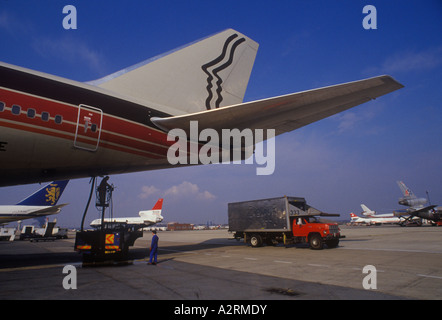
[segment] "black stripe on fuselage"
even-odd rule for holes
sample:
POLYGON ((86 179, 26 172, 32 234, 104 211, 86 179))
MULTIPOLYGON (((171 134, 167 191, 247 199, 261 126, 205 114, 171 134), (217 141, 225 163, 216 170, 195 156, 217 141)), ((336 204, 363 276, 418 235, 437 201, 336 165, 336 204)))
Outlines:
POLYGON ((83 104, 99 108, 105 113, 129 120, 155 128, 157 127, 150 121, 150 117, 169 117, 169 114, 138 104, 123 99, 71 84, 59 81, 5 66, 0 66, 0 86, 22 92, 66 103, 74 105, 78 105, 83 104))

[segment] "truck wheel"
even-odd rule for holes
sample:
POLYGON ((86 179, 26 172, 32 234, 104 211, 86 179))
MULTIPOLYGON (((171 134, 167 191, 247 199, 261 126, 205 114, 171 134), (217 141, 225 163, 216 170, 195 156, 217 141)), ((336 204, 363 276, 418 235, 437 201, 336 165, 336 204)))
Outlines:
POLYGON ((262 238, 260 235, 252 235, 250 239, 251 246, 254 247, 261 247, 263 243, 262 238))
POLYGON ((323 249, 323 240, 321 236, 317 234, 314 234, 310 236, 309 240, 310 248, 314 250, 319 250, 323 249))

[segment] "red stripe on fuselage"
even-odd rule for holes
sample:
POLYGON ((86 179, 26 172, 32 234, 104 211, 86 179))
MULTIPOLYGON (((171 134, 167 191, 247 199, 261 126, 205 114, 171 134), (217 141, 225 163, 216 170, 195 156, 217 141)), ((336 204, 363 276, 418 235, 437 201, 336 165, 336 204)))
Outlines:
MULTIPOLYGON (((0 88, 0 101, 5 103, 5 108, 0 114, 0 120, 4 119, 8 121, 1 121, 0 125, 7 127, 46 135, 66 139, 73 141, 76 130, 78 111, 78 106, 68 104, 2 88, 0 88), (17 115, 11 113, 12 104, 21 106, 21 113, 17 115), (30 107, 36 111, 35 118, 29 118, 26 113, 30 107), (51 115, 49 121, 42 121, 41 116, 42 112, 47 112, 51 115), (62 124, 55 123, 54 118, 57 115, 62 116, 62 124)), ((157 159, 166 157, 168 147, 174 143, 167 140, 167 134, 160 131, 141 124, 126 120, 119 117, 107 115, 103 109, 102 131, 100 139, 99 147, 107 148, 157 159)), ((76 141, 93 145, 97 144, 93 140, 79 134, 76 141)))

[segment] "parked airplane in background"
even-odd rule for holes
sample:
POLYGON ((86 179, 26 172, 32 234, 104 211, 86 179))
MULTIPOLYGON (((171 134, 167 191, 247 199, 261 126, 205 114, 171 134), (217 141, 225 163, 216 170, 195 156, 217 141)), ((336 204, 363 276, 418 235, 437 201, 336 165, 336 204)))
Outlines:
POLYGON ((69 181, 70 180, 64 180, 62 181, 55 181, 48 184, 20 202, 16 205, 0 205, 0 224, 3 224, 15 221, 34 218, 38 218, 59 213, 62 207, 66 206, 67 204, 56 205, 65 188, 69 181))
MULTIPOLYGON (((417 198, 413 192, 401 181, 397 181, 397 183, 402 192, 404 197, 400 198, 398 203, 405 206, 409 206, 409 209, 406 209, 404 214, 408 217, 401 223, 403 224, 408 222, 415 217, 417 217, 435 222, 439 222, 441 219, 441 208, 437 208, 436 209, 437 205, 427 205, 429 201, 425 198, 417 198)), ((402 212, 398 211, 394 213, 399 216, 402 212)))
POLYGON ((371 225, 392 224, 400 224, 403 219, 404 218, 392 216, 388 217, 380 217, 376 216, 364 217, 360 217, 353 213, 350 213, 351 221, 352 224, 362 224, 371 225))
MULTIPOLYGON (((114 222, 118 223, 122 223, 133 226, 137 229, 147 227, 160 222, 163 220, 163 216, 161 215, 163 202, 163 198, 159 199, 151 210, 139 211, 139 217, 133 217, 111 218, 105 218, 104 221, 106 223, 114 222)), ((89 224, 93 227, 101 227, 101 219, 95 219, 89 224)))
MULTIPOLYGON (((198 121, 198 130, 213 129, 220 133, 224 129, 275 129, 276 135, 291 131, 404 87, 391 77, 386 75, 257 101, 242 103, 258 47, 256 42, 234 30, 229 29, 168 53, 148 60, 95 81, 82 83, 0 62, 0 146, 2 153, 0 164, 0 186, 85 177, 167 168, 173 167, 167 157, 168 148, 176 142, 167 140, 168 131, 175 128, 183 130, 189 136, 191 122, 198 121)), ((251 145, 243 146, 247 149, 259 140, 255 137, 251 145)))
POLYGON ((387 217, 394 217, 395 215, 394 213, 378 214, 376 214, 376 211, 373 211, 368 208, 368 207, 363 204, 361 204, 361 207, 363 211, 362 214, 365 216, 374 218, 387 217))
POLYGON ((428 200, 427 198, 417 198, 413 192, 401 181, 397 181, 397 183, 402 192, 404 196, 404 197, 399 199, 399 204, 411 207, 409 208, 415 210, 417 209, 421 209, 427 204, 428 200))

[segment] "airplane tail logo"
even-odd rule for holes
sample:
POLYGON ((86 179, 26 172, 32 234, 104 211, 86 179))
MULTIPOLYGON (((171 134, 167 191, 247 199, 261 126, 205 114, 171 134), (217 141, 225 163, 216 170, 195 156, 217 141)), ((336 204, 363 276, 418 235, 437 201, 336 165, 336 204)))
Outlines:
POLYGON ((398 185, 405 197, 414 198, 416 198, 415 197, 412 191, 401 181, 397 181, 397 183, 398 185))
POLYGON ((18 203, 18 205, 23 205, 44 206, 52 206, 56 205, 65 188, 69 181, 70 180, 64 180, 62 181, 54 181, 47 185, 28 197, 18 203))
POLYGON ((51 205, 55 205, 57 202, 61 194, 61 188, 56 184, 52 184, 47 188, 45 189, 47 193, 46 193, 45 197, 47 202, 51 205))
POLYGON ((205 102, 205 105, 208 110, 215 108, 219 108, 223 98, 221 94, 222 88, 223 79, 218 75, 219 72, 225 69, 231 65, 233 61, 234 54, 237 47, 242 43, 247 40, 243 37, 236 40, 234 39, 238 38, 238 34, 234 34, 228 37, 223 47, 222 52, 218 57, 211 61, 201 67, 203 71, 207 74, 207 85, 206 89, 208 93, 208 96, 205 102), (212 100, 214 96, 214 91, 213 93, 214 86, 212 82, 215 78, 217 79, 216 84, 216 89, 214 90, 216 94, 216 99, 212 105, 212 100), (233 44, 230 46, 231 42, 233 44), (227 54, 228 49, 229 53, 227 54))

